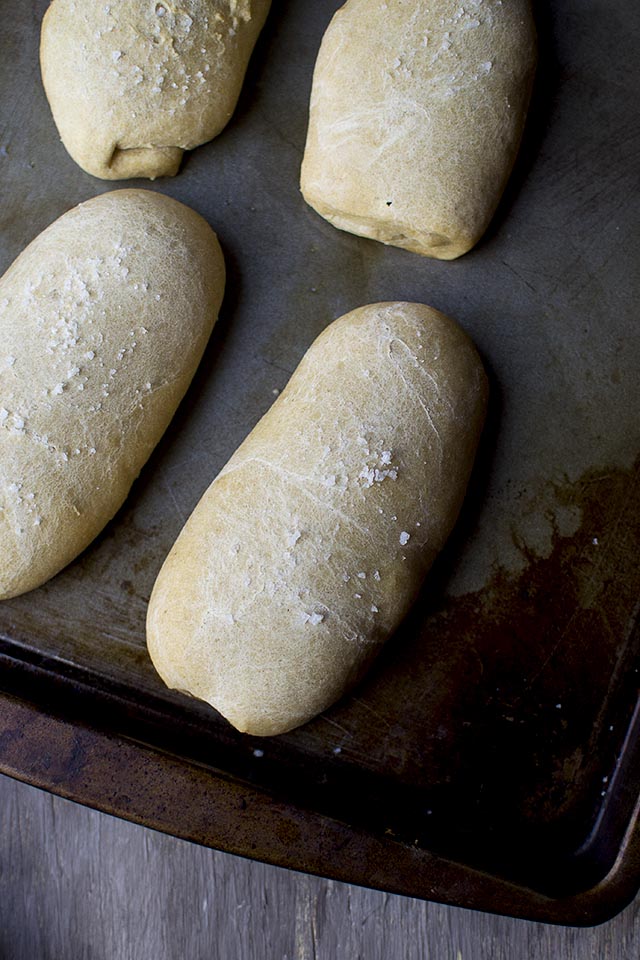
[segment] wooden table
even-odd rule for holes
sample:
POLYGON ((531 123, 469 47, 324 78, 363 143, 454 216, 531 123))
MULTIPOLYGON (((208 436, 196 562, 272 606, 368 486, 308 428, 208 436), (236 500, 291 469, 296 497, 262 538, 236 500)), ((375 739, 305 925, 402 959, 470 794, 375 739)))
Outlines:
POLYGON ((636 960, 640 955, 640 898, 613 921, 593 929, 560 928, 457 909, 391 895, 282 870, 199 847, 108 816, 0 776, 0 960, 234 960, 476 960, 636 960))

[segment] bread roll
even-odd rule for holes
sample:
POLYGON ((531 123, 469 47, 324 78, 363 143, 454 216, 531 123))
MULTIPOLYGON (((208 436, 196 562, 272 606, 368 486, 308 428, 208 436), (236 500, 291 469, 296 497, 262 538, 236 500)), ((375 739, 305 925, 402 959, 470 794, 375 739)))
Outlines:
POLYGON ((224 128, 233 113, 251 52, 268 13, 270 0, 118 0, 91 2, 78 0, 53 0, 43 20, 40 51, 43 83, 62 141, 72 157, 86 172, 105 180, 176 175, 184 152, 212 139, 224 128))
POLYGON ((40 586, 72 560, 91 542, 122 504, 134 480, 168 424, 195 371, 216 318, 224 287, 224 262, 215 234, 198 214, 174 200, 148 191, 126 190, 104 194, 67 212, 29 245, 0 280, 0 600, 40 586))
POLYGON ((153 661, 165 683, 209 702, 239 730, 258 735, 278 734, 300 725, 331 705, 357 680, 407 612, 431 564, 455 522, 467 484, 484 415, 487 386, 483 367, 471 342, 455 323, 424 304, 379 303, 357 309, 332 323, 311 346, 284 391, 232 457, 197 505, 163 566, 152 593, 147 620, 148 647, 153 661))
POLYGON ((535 32, 528 0, 429 0, 349 0, 334 16, 323 40, 314 72, 308 133, 300 183, 305 199, 316 211, 340 229, 446 261, 464 255, 480 239, 494 213, 515 160, 525 120, 535 67, 535 32))

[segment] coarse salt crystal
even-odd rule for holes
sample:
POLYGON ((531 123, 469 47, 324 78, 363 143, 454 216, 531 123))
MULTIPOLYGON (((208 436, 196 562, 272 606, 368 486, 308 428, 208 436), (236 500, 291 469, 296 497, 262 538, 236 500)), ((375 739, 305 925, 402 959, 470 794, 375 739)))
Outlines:
POLYGON ((379 483, 388 478, 396 481, 398 475, 396 469, 382 470, 375 469, 374 480, 379 483))
POLYGON ((365 467, 359 475, 359 479, 365 480, 365 487, 372 487, 375 477, 375 473, 373 469, 365 467))
POLYGON ((402 531, 399 538, 400 545, 404 546, 405 545, 407 544, 410 538, 410 534, 406 531, 402 531))
POLYGON ((302 620, 304 624, 309 623, 313 626, 319 625, 324 619, 324 615, 316 612, 311 613, 303 612, 302 615, 302 620))

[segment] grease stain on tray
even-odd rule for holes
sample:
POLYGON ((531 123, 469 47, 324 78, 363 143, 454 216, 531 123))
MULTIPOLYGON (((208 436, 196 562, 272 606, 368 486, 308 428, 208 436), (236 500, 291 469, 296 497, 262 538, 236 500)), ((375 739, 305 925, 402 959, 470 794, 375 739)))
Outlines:
MULTIPOLYGON (((637 700, 640 635, 635 627, 640 590, 640 460, 632 470, 589 472, 577 483, 555 488, 559 504, 581 511, 582 525, 572 536, 556 535, 550 556, 541 558, 531 552, 525 571, 517 575, 499 569, 485 590, 447 599, 436 609, 426 595, 356 694, 326 716, 344 732, 338 764, 358 763, 378 784, 368 816, 376 816, 398 835, 412 835, 432 846, 434 829, 478 846, 480 835, 488 845, 517 842, 523 846, 556 843, 566 850, 585 841, 597 819, 637 700), (402 795, 402 821, 389 818, 402 795)), ((306 738, 326 737, 322 719, 307 729, 306 738)))

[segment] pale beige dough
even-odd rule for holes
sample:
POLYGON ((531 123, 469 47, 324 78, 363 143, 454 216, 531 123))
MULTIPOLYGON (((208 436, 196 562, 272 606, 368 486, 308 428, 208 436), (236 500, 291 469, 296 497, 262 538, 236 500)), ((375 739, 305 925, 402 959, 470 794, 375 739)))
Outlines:
POLYGON ((61 139, 71 156, 86 172, 103 179, 152 178, 177 174, 183 153, 214 138, 225 127, 235 108, 250 55, 269 10, 271 0, 111 0, 104 2, 81 0, 53 0, 43 19, 40 54, 43 83, 61 139))
POLYGON ((397 301, 361 307, 332 323, 311 346, 285 390, 228 462, 194 510, 159 574, 148 609, 147 634, 151 658, 166 684, 209 702, 241 731, 261 735, 279 734, 307 721, 338 699, 359 677, 406 614, 430 566, 455 522, 469 477, 485 411, 487 384, 483 367, 471 342, 453 321, 425 305, 397 301))
POLYGON ((314 73, 307 139, 300 182, 304 198, 316 211, 340 229, 439 259, 454 259, 476 245, 493 216, 517 154, 530 97, 536 61, 536 38, 528 0, 359 0, 349 0, 333 17, 323 39, 314 73))
POLYGON ((24 250, 0 280, 0 600, 40 586, 75 558, 94 538, 123 503, 131 485, 166 428, 195 371, 216 318, 224 287, 224 263, 216 235, 198 214, 178 202, 150 191, 126 190, 107 193, 74 208, 51 225, 24 250))

